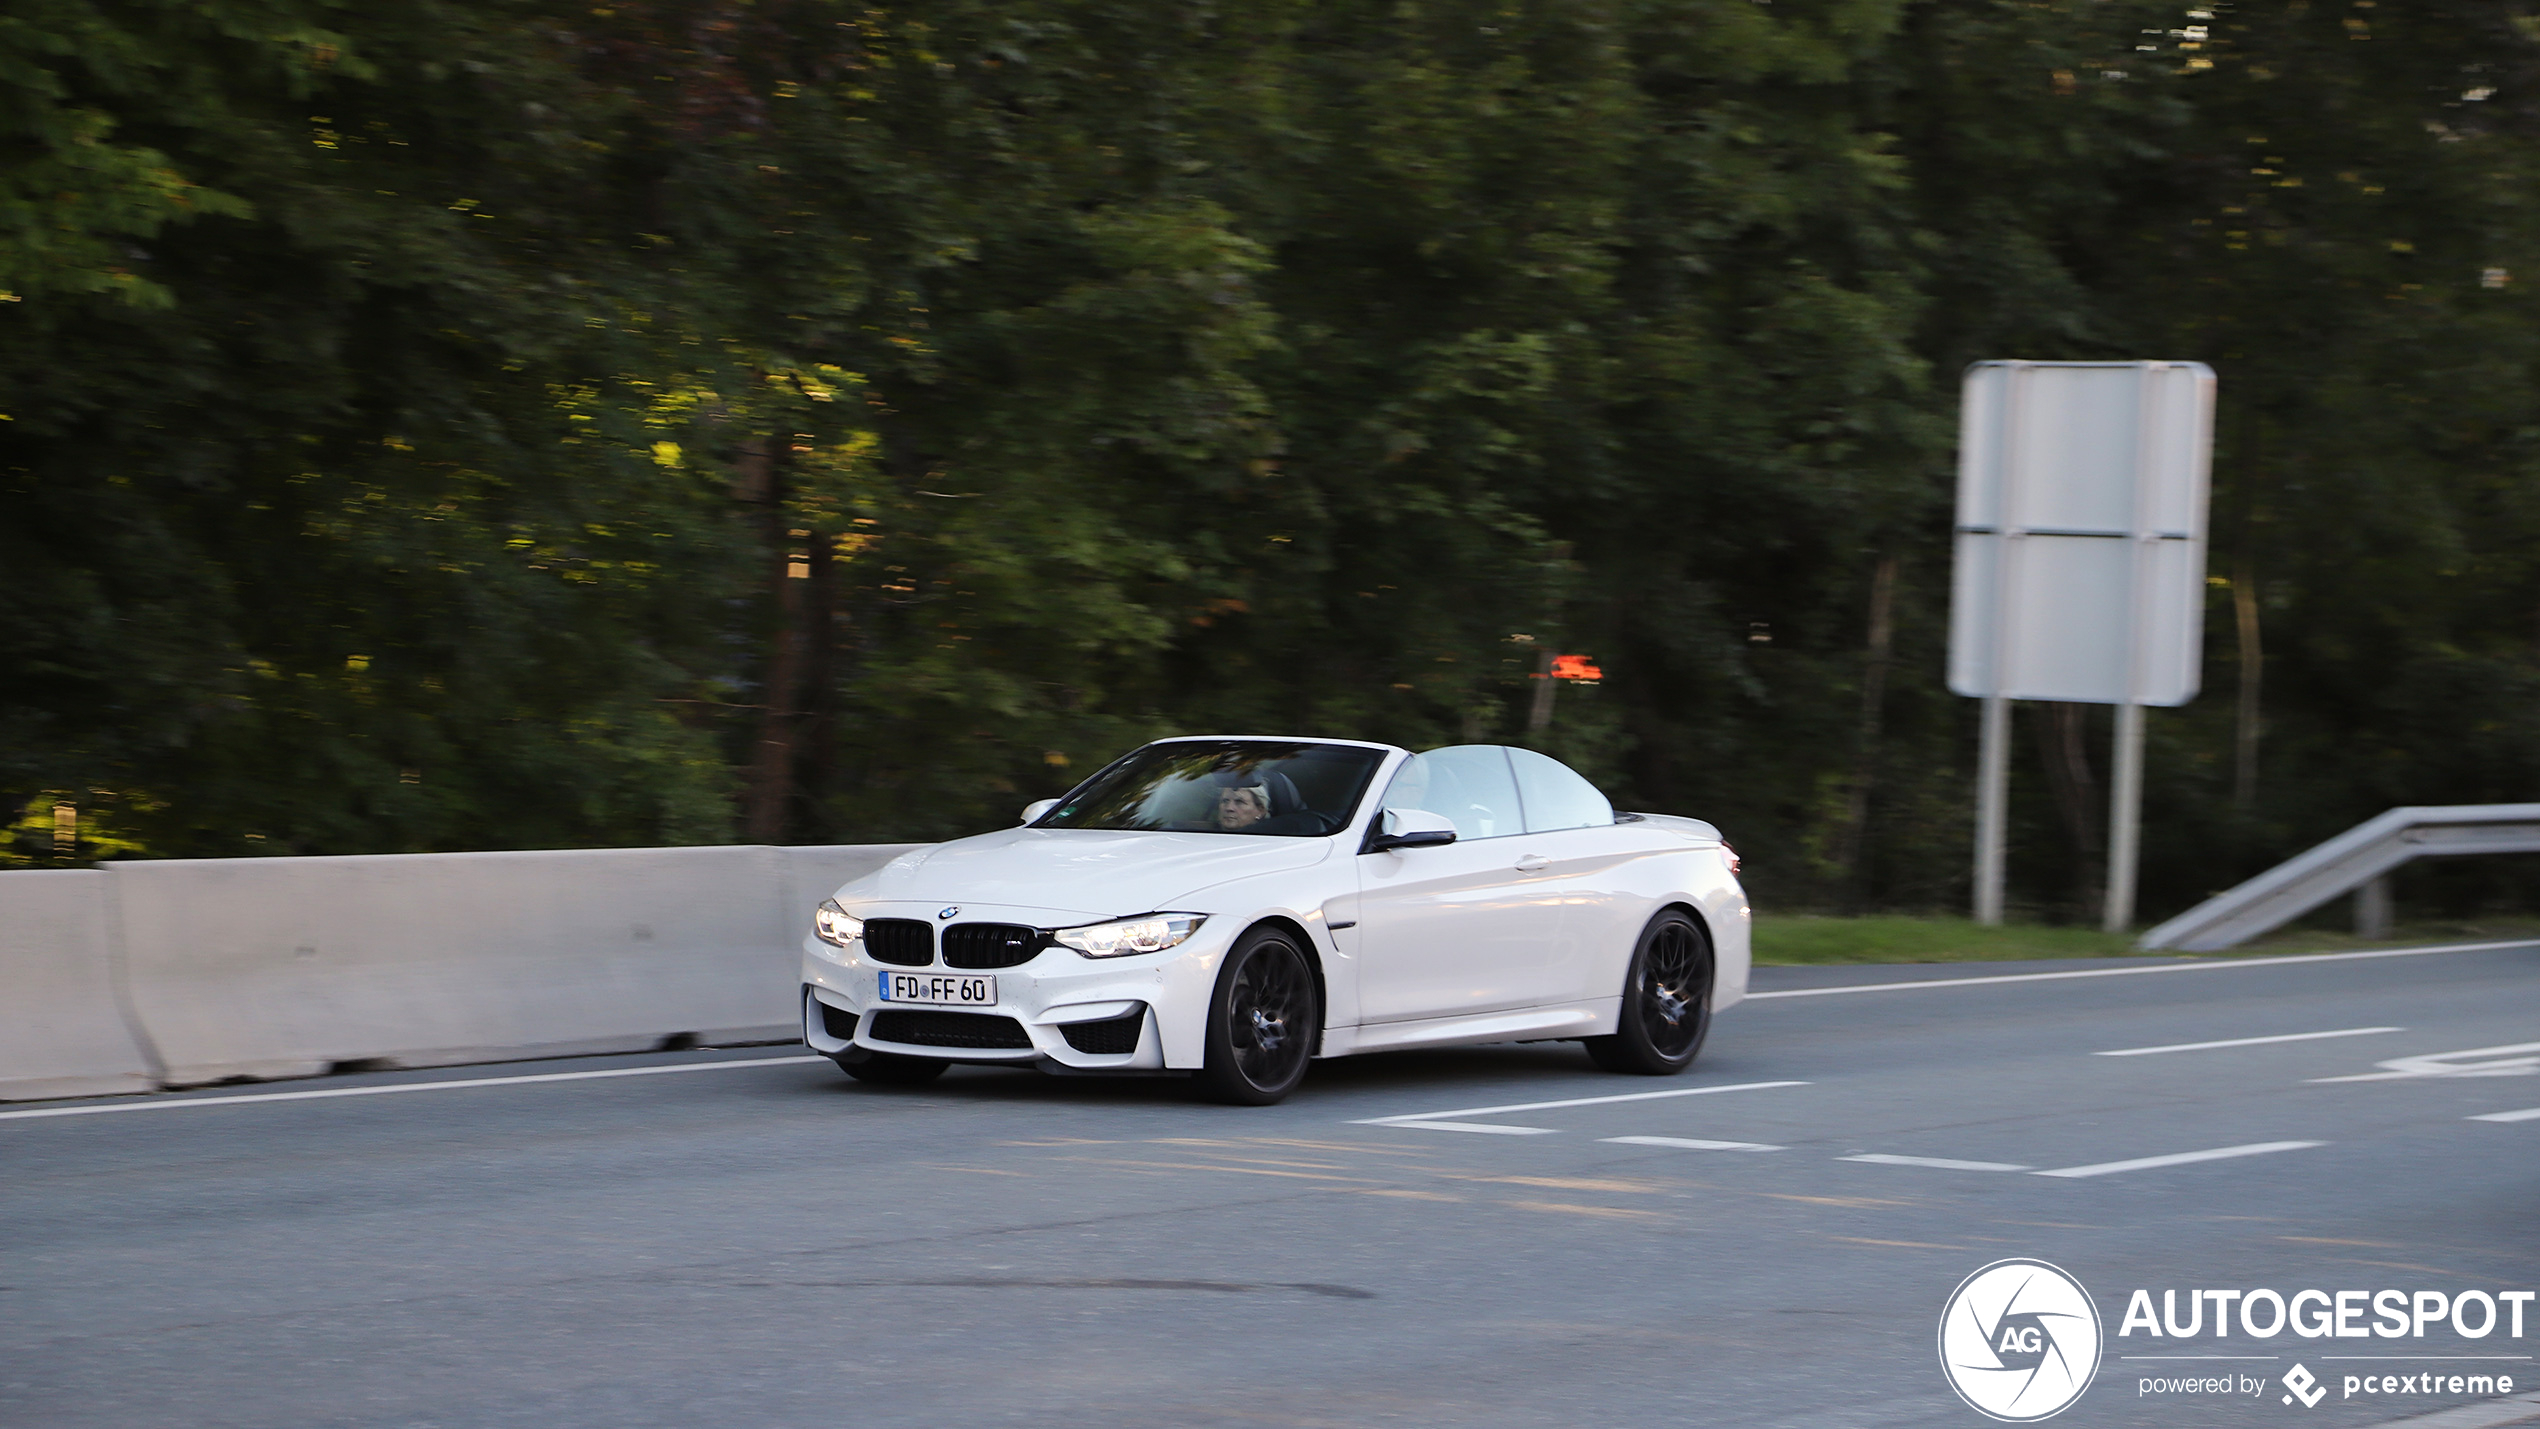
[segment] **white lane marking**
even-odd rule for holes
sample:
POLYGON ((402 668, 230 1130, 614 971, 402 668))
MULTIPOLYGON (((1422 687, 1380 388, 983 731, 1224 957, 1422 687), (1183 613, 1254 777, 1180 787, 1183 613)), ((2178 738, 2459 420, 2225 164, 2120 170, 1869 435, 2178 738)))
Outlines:
POLYGON ((804 1055, 502 1077, 209 1097, 182 1097, 97 1105, 0 1111, 0 1119, 55 1117, 435 1091, 799 1064, 827 1060, 815 1055, 804 1055))
POLYGON ((1731 1141, 1679 1138, 1660 1136, 1620 1136, 1599 1139, 1603 1142, 1688 1149, 1754 1152, 1768 1152, 1786 1149, 1777 1145, 1731 1141))
POLYGON ((2342 953, 2251 957, 2195 962, 1927 980, 1752 992, 1745 995, 1744 1001, 2088 978, 2289 966, 2324 962, 2413 956, 2540 946, 2533 940, 2509 941, 2342 953))
POLYGON ((2400 1032, 2408 1029, 2384 1026, 2276 1035, 2145 1047, 2097 1052, 2092 1055, 2107 1057, 2125 1057, 2359 1036, 2400 1032))
POLYGON ((2429 1077, 2486 1077, 2531 1075, 2540 1069, 2540 1050, 2540 1042, 2533 1042, 2396 1058, 2375 1064, 2385 1071, 2336 1077, 2308 1079, 2316 1084, 2407 1079, 2429 1077), (2491 1060, 2462 1064, 2455 1059, 2486 1058, 2491 1060))
POLYGON ((1424 1119, 1390 1120, 1386 1125, 1405 1128, 1506 1135, 1556 1134, 1555 1129, 1495 1124, 1470 1123, 1424 1119))
POLYGON ((2540 1119, 2540 1108, 2516 1110, 2474 1115, 2464 1119, 2489 1122, 2510 1123, 2540 1119))
POLYGON ((1435 1121, 1439 1119, 1650 1100, 1709 1094, 1810 1085, 1803 1081, 1771 1081, 1765 1082, 1698 1087, 1662 1091, 1471 1108, 1353 1120, 1350 1124, 1391 1125, 1435 1121))
POLYGON ((1845 1161, 1885 1165, 1977 1171, 2010 1172, 2031 1170, 2024 1164, 2004 1163, 1884 1154, 1859 1154, 1836 1158, 1845 1161))
POLYGON ((2321 1141, 2281 1141, 2259 1143, 2059 1169, 2035 1171, 2029 1174, 2062 1178, 2080 1178, 2311 1148, 2329 1144, 2321 1141))

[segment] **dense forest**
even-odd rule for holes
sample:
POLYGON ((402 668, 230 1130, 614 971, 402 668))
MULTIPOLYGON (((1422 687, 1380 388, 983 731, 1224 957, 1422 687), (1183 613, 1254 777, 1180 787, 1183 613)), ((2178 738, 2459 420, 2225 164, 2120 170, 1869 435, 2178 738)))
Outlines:
MULTIPOLYGON (((2157 917, 2387 805, 2540 799, 2540 11, 2474 0, 2019 0, 928 0, 901 6, 807 0, 18 0, 0 20, 0 803, 20 867, 126 857, 935 838, 993 827, 1144 737, 1199 730, 1537 744, 1588 771, 1628 807, 1703 814, 1727 828, 1768 904, 1912 909, 1964 902, 1975 709, 1942 688, 1958 372, 1979 357, 2201 359, 2221 378, 2204 695, 2151 718, 2144 910, 2157 917), (1552 652, 1590 656, 1601 683, 1538 681, 1552 652)), ((2012 898, 2046 917, 2088 913, 2102 857, 2108 711, 2033 704, 2018 724, 2012 898)), ((2423 884, 2455 902, 2528 897, 2502 867, 2423 884)))

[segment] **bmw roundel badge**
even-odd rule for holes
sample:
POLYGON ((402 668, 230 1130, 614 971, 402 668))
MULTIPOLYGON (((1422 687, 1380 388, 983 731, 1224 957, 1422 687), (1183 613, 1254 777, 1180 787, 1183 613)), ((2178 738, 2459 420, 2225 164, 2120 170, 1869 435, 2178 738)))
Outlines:
POLYGON ((949 906, 942 909, 938 915, 939 920, 948 920, 958 915, 961 909, 957 906, 949 906))

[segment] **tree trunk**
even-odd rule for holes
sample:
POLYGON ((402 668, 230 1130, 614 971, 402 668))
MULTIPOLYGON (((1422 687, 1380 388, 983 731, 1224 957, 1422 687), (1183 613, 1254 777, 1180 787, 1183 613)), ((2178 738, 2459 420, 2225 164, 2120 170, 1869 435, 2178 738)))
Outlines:
POLYGON ((2076 896, 2082 909, 2094 909, 2101 903, 2105 844, 2099 787, 2088 755, 2089 705, 2069 702, 2041 702, 2034 705, 2041 754, 2050 791, 2077 858, 2076 896))
POLYGON ((1892 656, 1893 630, 1893 597, 1899 559, 1891 553, 1879 559, 1872 581, 1858 738, 1843 827, 1835 849, 1836 876, 1855 903, 1861 901, 1859 861, 1874 783, 1882 728, 1884 692, 1892 656))
POLYGON ((1555 653, 1552 644, 1546 641, 1539 646, 1537 667, 1533 678, 1538 682, 1533 690, 1527 727, 1529 736, 1541 735, 1548 728, 1553 716, 1555 685, 1552 675, 1555 653))
POLYGON ((813 530, 808 546, 809 573, 804 594, 802 702, 805 711, 795 738, 799 777, 797 829, 816 841, 837 842, 837 831, 830 826, 826 800, 835 792, 837 759, 838 667, 841 641, 837 563, 833 546, 834 534, 813 530))
POLYGON ((796 708, 803 661, 802 614, 810 567, 785 514, 785 486, 780 453, 783 438, 769 437, 745 442, 740 465, 742 499, 761 503, 769 559, 771 639, 763 683, 759 734, 752 751, 744 803, 744 840, 753 843, 783 843, 793 791, 796 708))
POLYGON ((2230 581, 2237 623, 2238 683, 2235 727, 2234 808, 2244 816, 2256 812, 2263 664, 2258 593, 2254 573, 2245 561, 2230 581))

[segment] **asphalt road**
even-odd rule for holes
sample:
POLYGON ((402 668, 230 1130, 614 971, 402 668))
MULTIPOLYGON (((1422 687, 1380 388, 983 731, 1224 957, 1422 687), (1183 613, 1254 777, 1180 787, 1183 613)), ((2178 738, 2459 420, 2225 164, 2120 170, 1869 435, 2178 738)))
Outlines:
POLYGON ((2423 955, 2195 966, 2079 963, 1764 970, 1686 1078, 1613 1078, 1562 1045, 1383 1055, 1320 1065, 1290 1103, 1257 1111, 1194 1103, 1180 1083, 961 1070, 918 1092, 865 1088, 783 1046, 372 1075, 0 1112, 0 1425, 45 1426, 592 1426, 754 1426, 1979 1425, 1942 1379, 1934 1328, 1951 1289, 1987 1261, 2036 1256, 2077 1275, 2107 1324, 2098 1380, 2058 1425, 2377 1424, 2470 1399, 2467 1394, 2342 1395, 2345 1374, 2480 1370, 2540 1389, 2540 1319, 2484 1337, 2160 1340, 2115 1334, 2132 1290, 2540 1289, 2540 1120, 2473 1119, 2540 1107, 2539 1050, 2404 1061, 2540 1041, 2540 944, 2423 955), (2265 1384, 2258 1394, 2143 1394, 2144 1379, 2213 1367, 2265 1384), (2277 1379, 2299 1360, 2330 1386, 2315 1409, 2283 1403, 2277 1379), (2107 1056, 2108 1052, 2329 1032, 2345 1035, 2107 1056))

